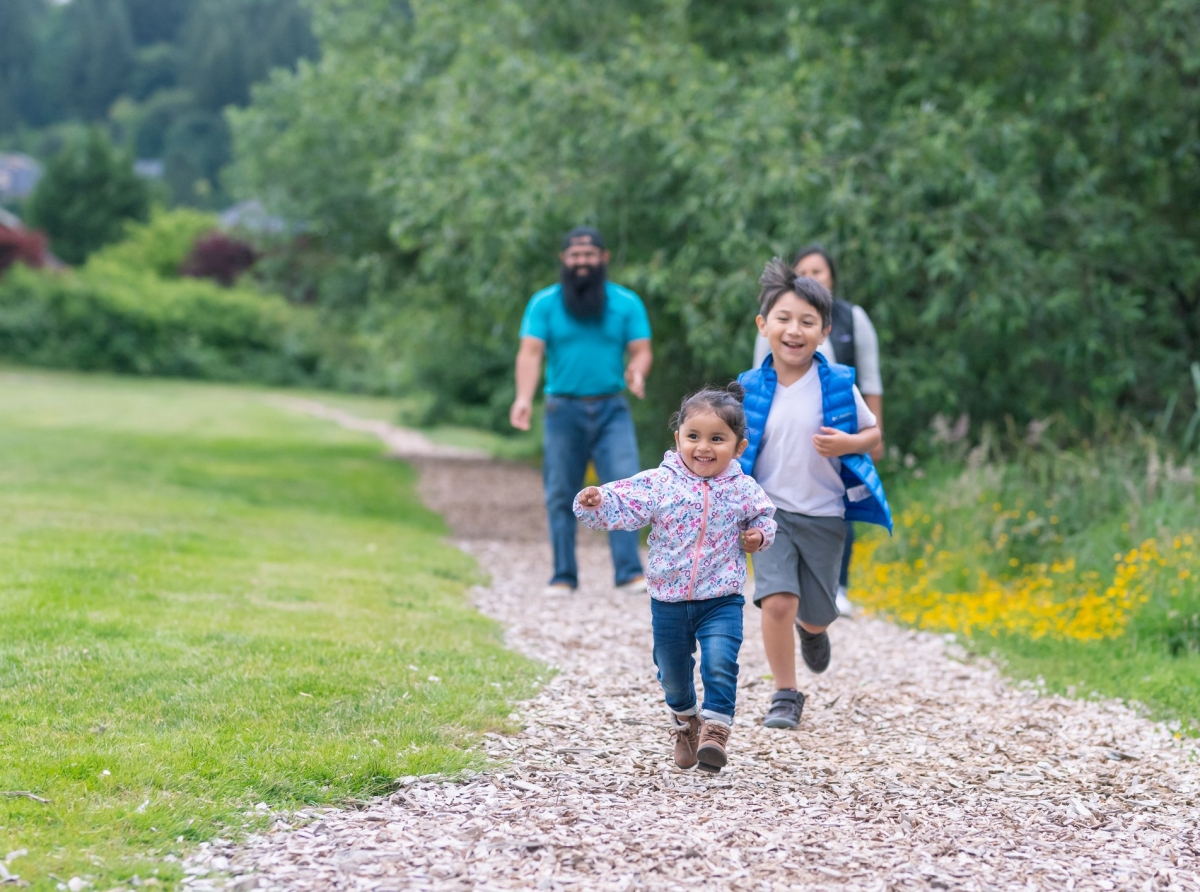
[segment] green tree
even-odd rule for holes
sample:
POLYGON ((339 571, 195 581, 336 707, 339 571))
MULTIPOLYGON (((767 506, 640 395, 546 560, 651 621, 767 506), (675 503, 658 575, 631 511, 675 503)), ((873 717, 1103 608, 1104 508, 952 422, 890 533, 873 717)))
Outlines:
POLYGON ((175 119, 166 134, 164 158, 164 178, 177 203, 204 206, 213 206, 218 186, 218 174, 230 156, 228 125, 220 114, 202 111, 189 111, 175 119))
POLYGON ((38 25, 45 12, 45 7, 41 0, 8 0, 0 6, 0 134, 14 130, 25 118, 29 106, 32 102, 34 87, 32 73, 36 53, 38 25))
POLYGON ((382 352, 402 358, 408 382, 438 393, 443 408, 469 403, 502 422, 518 320, 526 295, 553 278, 558 235, 576 221, 598 222, 614 240, 614 272, 648 298, 660 357, 644 419, 657 429, 682 388, 736 374, 749 360, 755 281, 765 259, 813 240, 823 240, 841 260, 844 294, 869 309, 883 339, 890 436, 911 443, 939 411, 1020 423, 1058 411, 1084 425, 1099 407, 1151 416, 1186 382, 1188 362, 1200 357, 1200 123, 1200 2, 1196 0, 1051 0, 834 3, 736 2, 714 9, 678 0, 645 3, 413 2, 405 14, 392 0, 320 0, 313 9, 323 57, 258 89, 253 107, 233 117, 238 187, 311 224, 331 249, 386 271, 377 276, 361 323, 382 352))
POLYGON ((310 28, 308 13, 294 0, 205 0, 195 5, 183 29, 182 38, 181 83, 192 92, 199 107, 211 111, 219 111, 230 105, 243 105, 249 101, 250 85, 264 78, 272 68, 294 65, 297 59, 315 55, 317 48, 310 28))
POLYGON ((62 60, 54 69, 57 79, 53 86, 64 107, 86 120, 102 120, 113 102, 126 91, 135 60, 135 49, 129 19, 123 0, 74 0, 57 11, 58 26, 41 48, 41 55, 59 56, 62 60))
POLYGON ((84 139, 70 143, 49 161, 42 178, 29 201, 28 210, 31 221, 49 235, 52 252, 69 263, 82 263, 94 250, 122 239, 128 220, 146 221, 150 208, 150 190, 147 184, 133 173, 131 158, 115 148, 101 130, 93 128, 84 139))
POLYGON ((192 7, 196 5, 194 0, 124 0, 128 13, 134 39, 139 47, 160 43, 173 44, 177 40, 178 34, 192 7))

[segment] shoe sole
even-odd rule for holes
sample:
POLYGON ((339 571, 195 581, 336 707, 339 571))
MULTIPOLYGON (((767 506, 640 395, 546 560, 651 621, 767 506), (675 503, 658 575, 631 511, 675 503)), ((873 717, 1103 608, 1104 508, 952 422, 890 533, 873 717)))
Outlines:
POLYGON ((718 749, 707 747, 703 747, 697 752, 698 762, 697 767, 701 770, 712 772, 717 772, 727 764, 727 755, 718 749))
POLYGON ((703 762, 699 762, 696 770, 710 774, 715 774, 721 771, 722 766, 713 765, 703 762))
POLYGON ((763 721, 763 727, 774 729, 795 730, 798 726, 799 722, 791 723, 786 720, 780 719, 768 719, 763 721))

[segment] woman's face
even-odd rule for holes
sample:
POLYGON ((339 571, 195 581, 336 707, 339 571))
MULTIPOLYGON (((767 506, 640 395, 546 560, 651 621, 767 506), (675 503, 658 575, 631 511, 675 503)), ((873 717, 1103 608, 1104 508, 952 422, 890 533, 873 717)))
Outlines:
POLYGON ((824 257, 817 253, 812 253, 801 258, 797 263, 794 269, 797 276, 803 276, 815 279, 833 294, 834 285, 832 272, 824 257))

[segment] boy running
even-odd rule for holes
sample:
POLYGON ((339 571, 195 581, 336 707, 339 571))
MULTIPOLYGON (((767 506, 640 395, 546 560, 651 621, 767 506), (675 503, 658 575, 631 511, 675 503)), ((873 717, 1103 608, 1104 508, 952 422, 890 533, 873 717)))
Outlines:
POLYGON ((891 517, 881 483, 867 454, 881 441, 877 421, 854 384, 854 369, 830 363, 816 351, 831 329, 833 300, 828 290, 812 278, 799 277, 779 257, 768 263, 760 280, 760 313, 755 321, 772 348, 760 367, 738 377, 746 390, 747 448, 739 460, 744 472, 755 477, 777 509, 778 534, 774 548, 755 557, 755 604, 762 609, 761 625, 765 649, 777 689, 764 723, 767 728, 797 728, 805 698, 797 689, 793 627, 799 632, 803 662, 815 673, 826 671, 832 654, 826 629, 838 616, 836 599, 846 519, 877 523, 891 529, 891 517))

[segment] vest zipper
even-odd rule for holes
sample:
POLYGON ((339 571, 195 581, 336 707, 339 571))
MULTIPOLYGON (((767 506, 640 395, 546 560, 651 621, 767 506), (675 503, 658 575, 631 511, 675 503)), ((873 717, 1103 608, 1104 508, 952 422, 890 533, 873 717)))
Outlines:
POLYGON ((693 600, 694 592, 703 545, 707 529, 707 516, 709 508, 710 482, 706 479, 703 483, 703 504, 702 523, 695 551, 687 600, 693 600))

